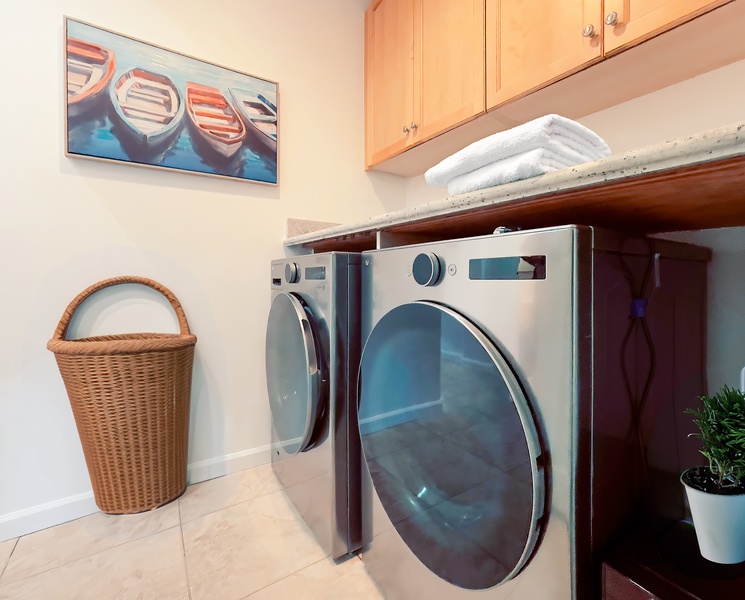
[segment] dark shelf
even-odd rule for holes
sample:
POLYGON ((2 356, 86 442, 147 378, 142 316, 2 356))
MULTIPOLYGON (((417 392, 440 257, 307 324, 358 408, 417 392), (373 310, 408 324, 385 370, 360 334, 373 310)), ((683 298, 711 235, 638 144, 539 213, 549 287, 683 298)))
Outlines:
POLYGON ((662 600, 735 600, 745 597, 745 563, 726 565, 710 562, 700 555, 693 525, 685 520, 663 526, 641 528, 618 545, 604 562, 604 598, 617 598, 621 592, 609 593, 609 577, 615 585, 620 575, 662 600))

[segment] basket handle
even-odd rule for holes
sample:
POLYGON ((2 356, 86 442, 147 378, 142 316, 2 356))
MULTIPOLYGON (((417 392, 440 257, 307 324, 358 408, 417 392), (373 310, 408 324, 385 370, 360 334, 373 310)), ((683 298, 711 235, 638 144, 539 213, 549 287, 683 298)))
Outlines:
POLYGON ((80 293, 70 302, 58 324, 52 339, 59 340, 64 340, 73 316, 77 309, 88 297, 105 288, 121 284, 133 283, 145 285, 159 292, 168 300, 175 312, 178 319, 181 335, 189 335, 190 331, 186 317, 182 307, 175 295, 168 288, 153 280, 138 276, 121 276, 100 281, 92 285, 80 293))

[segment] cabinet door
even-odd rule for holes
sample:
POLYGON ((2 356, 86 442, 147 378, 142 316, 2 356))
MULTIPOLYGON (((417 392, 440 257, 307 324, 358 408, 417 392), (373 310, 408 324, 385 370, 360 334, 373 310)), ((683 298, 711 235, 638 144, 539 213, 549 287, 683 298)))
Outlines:
POLYGON ((602 57, 602 13, 600 0, 486 0, 487 110, 537 88, 542 87, 602 57), (585 36, 583 29, 592 25, 592 35, 585 36))
POLYGON ((377 0, 372 2, 365 15, 365 166, 371 166, 402 151, 409 144, 411 136, 408 130, 413 116, 413 55, 414 49, 413 30, 414 0, 377 0))
POLYGON ((413 142, 422 141, 483 113, 485 108, 484 31, 485 0, 420 0, 415 4, 414 37, 417 42, 414 48, 415 64, 413 142))
POLYGON ((604 18, 608 20, 611 24, 604 24, 604 50, 606 54, 610 53, 624 46, 640 42, 677 24, 725 3, 730 0, 604 0, 604 18))

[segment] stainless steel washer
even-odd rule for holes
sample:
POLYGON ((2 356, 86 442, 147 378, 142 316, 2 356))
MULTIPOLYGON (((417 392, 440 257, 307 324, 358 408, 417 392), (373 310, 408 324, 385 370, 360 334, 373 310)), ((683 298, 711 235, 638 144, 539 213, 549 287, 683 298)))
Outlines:
POLYGON ((664 372, 650 407, 673 389, 685 396, 703 389, 703 328, 707 250, 573 226, 369 251, 362 254, 362 353, 359 382, 359 423, 363 453, 363 563, 388 599, 461 600, 467 598, 538 600, 599 597, 597 556, 634 510, 639 482, 632 481, 637 437, 628 434, 639 416, 648 423, 651 412, 636 408, 619 373, 630 364, 635 387, 648 360, 628 314, 637 280, 646 295, 654 293, 649 273, 656 272, 657 295, 651 296, 658 368, 664 372), (699 363, 688 361, 686 374, 666 368, 682 355, 695 356, 698 348, 699 363))
POLYGON ((307 524, 324 550, 337 560, 360 548, 360 449, 356 418, 356 377, 359 355, 359 253, 333 252, 275 260, 271 265, 271 288, 272 300, 266 335, 266 369, 268 393, 272 419, 272 465, 288 497, 307 524))

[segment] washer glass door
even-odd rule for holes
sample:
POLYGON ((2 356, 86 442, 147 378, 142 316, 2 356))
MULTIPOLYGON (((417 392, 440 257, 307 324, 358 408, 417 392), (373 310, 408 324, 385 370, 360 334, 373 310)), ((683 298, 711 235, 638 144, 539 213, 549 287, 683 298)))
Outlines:
POLYGON ((321 407, 322 396, 321 389, 322 382, 317 343, 310 320, 309 310, 300 297, 290 293, 282 293, 274 298, 270 311, 266 335, 266 368, 267 384, 273 427, 277 438, 275 442, 288 454, 292 455, 312 447, 313 436, 317 421, 322 412, 321 407))
POLYGON ((415 302, 392 309, 375 325, 364 348, 360 368, 360 395, 359 422, 364 455, 377 496, 390 520, 411 551, 436 575, 462 588, 483 590, 515 577, 533 554, 540 534, 545 498, 545 476, 538 432, 526 395, 504 355, 486 335, 460 313, 431 302, 415 302))

